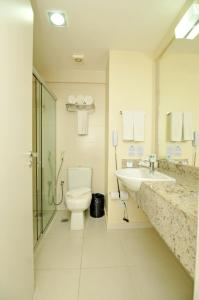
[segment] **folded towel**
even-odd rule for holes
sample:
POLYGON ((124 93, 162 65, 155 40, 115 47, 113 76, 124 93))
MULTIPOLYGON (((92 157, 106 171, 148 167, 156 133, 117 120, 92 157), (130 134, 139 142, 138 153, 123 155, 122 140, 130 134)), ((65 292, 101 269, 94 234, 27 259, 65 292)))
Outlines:
POLYGON ((139 142, 144 141, 145 129, 145 112, 140 112, 138 111, 133 113, 133 121, 134 141, 135 141, 139 142))
POLYGON ((80 197, 86 194, 91 193, 91 189, 87 188, 79 188, 75 189, 72 189, 68 191, 67 190, 66 196, 72 197, 73 198, 80 197))
POLYGON ((192 119, 193 121, 192 113, 190 112, 184 112, 183 115, 183 140, 185 141, 189 141, 193 140, 193 124, 192 119))
POLYGON ((71 104, 76 104, 77 99, 76 98, 74 95, 70 95, 68 98, 68 103, 71 104))
POLYGON ((84 110, 78 110, 77 114, 78 124, 78 135, 87 135, 88 133, 88 111, 84 110))
POLYGON ((174 141, 172 142, 178 141, 182 141, 182 137, 183 121, 183 113, 181 112, 171 112, 167 114, 168 118, 168 141, 174 141))
POLYGON ((122 115, 123 127, 123 140, 130 141, 132 141, 134 137, 133 132, 133 112, 131 111, 123 111, 122 115))

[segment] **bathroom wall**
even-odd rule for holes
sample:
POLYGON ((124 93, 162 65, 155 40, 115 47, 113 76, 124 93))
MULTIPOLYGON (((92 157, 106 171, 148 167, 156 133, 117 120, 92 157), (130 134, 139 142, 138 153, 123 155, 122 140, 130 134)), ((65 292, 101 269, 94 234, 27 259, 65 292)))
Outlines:
POLYGON ((153 95, 154 79, 154 71, 152 59, 148 56, 142 53, 118 51, 110 51, 108 78, 109 91, 108 108, 109 112, 108 125, 109 130, 108 139, 108 162, 107 166, 108 170, 108 185, 107 189, 108 215, 108 226, 111 228, 133 226, 138 227, 148 225, 146 217, 141 209, 138 209, 136 201, 133 199, 129 199, 128 204, 128 208, 130 223, 124 223, 123 219, 123 207, 119 201, 110 199, 110 192, 117 191, 115 172, 114 147, 112 147, 111 136, 112 129, 118 129, 119 141, 117 149, 118 156, 119 168, 121 167, 121 160, 124 158, 129 158, 128 149, 130 145, 142 145, 144 149, 144 155, 142 158, 150 154, 153 148, 154 115, 155 109, 153 109, 154 103, 153 95), (145 127, 145 142, 139 143, 126 142, 122 141, 122 117, 120 114, 120 110, 142 111, 146 112, 145 127))
MULTIPOLYGON (((172 111, 187 111, 193 113, 193 130, 199 131, 199 108, 198 103, 199 91, 198 87, 199 79, 199 55, 195 54, 169 53, 162 57, 159 63, 159 113, 158 136, 158 141, 159 157, 166 157, 167 153, 167 147, 169 143, 167 141, 167 126, 166 113, 172 111)), ((177 143, 182 149, 181 158, 189 159, 189 163, 192 164, 193 158, 193 149, 191 141, 177 143)), ((196 164, 199 165, 199 159, 197 158, 196 164)))
POLYGON ((1 91, 0 130, 1 141, 0 154, 0 197, 1 201, 0 220, 0 300, 28 300, 33 298, 34 279, 33 268, 33 227, 32 222, 33 218, 32 213, 32 170, 28 165, 28 157, 27 152, 32 150, 32 53, 33 31, 33 15, 31 6, 29 0, 12 1, 0 0, 0 19, 1 27, 0 34, 1 38, 0 57, 0 87, 1 91))
MULTIPOLYGON (((104 194, 105 176, 104 177, 105 171, 105 85, 104 80, 97 78, 97 82, 88 82, 90 78, 86 77, 86 82, 77 82, 63 83, 65 82, 48 83, 49 88, 55 93, 58 99, 57 104, 57 171, 59 167, 61 154, 64 150, 65 154, 64 164, 61 175, 61 178, 66 182, 66 168, 74 166, 88 166, 93 168, 93 180, 92 184, 93 192, 99 192, 104 194), (95 102, 95 111, 89 114, 89 132, 87 136, 78 136, 77 131, 77 112, 67 112, 65 105, 70 94, 79 95, 77 94, 91 95, 95 102)), ((58 208, 65 209, 64 204, 58 208)), ((59 190, 58 196, 60 196, 60 188, 59 190)), ((93 77, 94 79, 95 73, 93 77)), ((65 185, 66 190, 66 184, 65 185)))
POLYGON ((77 67, 74 62, 74 69, 70 70, 71 69, 60 69, 50 70, 49 72, 48 68, 43 69, 36 65, 36 67, 46 82, 59 82, 67 83, 71 82, 76 83, 105 83, 106 81, 106 72, 104 71, 84 70, 84 64, 80 64, 79 69, 77 69, 77 67))

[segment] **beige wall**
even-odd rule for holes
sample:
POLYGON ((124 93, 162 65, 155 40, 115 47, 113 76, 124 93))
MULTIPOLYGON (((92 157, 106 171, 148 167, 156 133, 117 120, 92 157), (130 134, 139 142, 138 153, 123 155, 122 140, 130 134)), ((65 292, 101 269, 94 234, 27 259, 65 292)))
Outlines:
MULTIPOLYGON (((151 153, 153 147, 152 143, 153 137, 153 123, 152 119, 153 113, 153 64, 151 59, 145 54, 133 52, 115 51, 111 51, 109 59, 109 102, 108 106, 109 112, 108 129, 109 127, 108 146, 108 216, 108 223, 110 227, 124 224, 122 220, 123 216, 123 207, 115 200, 110 200, 110 192, 117 191, 115 172, 114 149, 112 146, 111 135, 113 129, 118 129, 119 141, 117 149, 118 155, 119 169, 121 166, 121 160, 128 157, 128 150, 129 146, 136 143, 122 141, 122 117, 120 114, 120 110, 142 111, 146 112, 145 127, 145 142, 141 143, 144 148, 145 157, 151 153)), ((138 225, 147 220, 143 212, 137 208, 137 204, 134 199, 129 199, 128 204, 130 223, 128 226, 138 225)))
POLYGON ((0 54, 0 87, 1 93, 0 102, 1 106, 0 115, 0 134, 1 138, 0 157, 0 199, 1 203, 0 218, 0 299, 5 300, 31 300, 33 296, 33 259, 32 192, 32 171, 28 164, 28 158, 26 153, 32 149, 32 50, 33 18, 32 9, 28 0, 13 1, 0 0, 0 37, 1 41, 0 54))
POLYGON ((90 83, 105 83, 106 81, 106 72, 104 71, 83 70, 77 70, 79 69, 73 70, 67 69, 62 70, 58 69, 60 70, 56 70, 49 72, 47 71, 49 70, 44 71, 44 69, 41 73, 43 77, 48 82, 62 82, 62 83, 66 82, 81 83, 79 82, 90 83))
MULTIPOLYGON (((60 161, 60 155, 62 151, 65 151, 65 158, 61 176, 66 183, 66 168, 74 166, 88 166, 93 168, 93 192, 97 192, 104 193, 105 177, 104 179, 105 167, 105 83, 47 83, 50 88, 56 95, 58 99, 57 104, 57 168, 59 167, 60 161), (67 112, 65 105, 70 94, 76 95, 80 94, 92 96, 95 102, 95 111, 89 114, 89 132, 87 136, 78 136, 77 131, 77 113, 73 112, 67 112)), ((62 204, 61 209, 65 208, 62 204)))
MULTIPOLYGON (((199 131, 199 104, 198 100, 199 90, 199 55, 189 54, 170 54, 163 56, 159 63, 159 107, 158 142, 159 157, 163 157, 167 156, 167 146, 172 143, 167 142, 167 121, 166 116, 167 112, 176 111, 189 111, 193 113, 193 130, 199 131)), ((191 141, 185 142, 177 142, 176 144, 180 145, 182 152, 181 158, 188 158, 191 165, 193 161, 193 149, 191 141)), ((199 163, 199 159, 197 159, 197 166, 199 163)))

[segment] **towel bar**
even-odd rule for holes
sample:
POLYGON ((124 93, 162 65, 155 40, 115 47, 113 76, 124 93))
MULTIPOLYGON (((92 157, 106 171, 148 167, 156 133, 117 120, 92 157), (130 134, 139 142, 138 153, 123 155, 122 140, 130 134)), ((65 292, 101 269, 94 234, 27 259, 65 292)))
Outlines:
POLYGON ((72 112, 76 112, 78 110, 89 110, 87 111, 93 110, 95 109, 95 105, 93 104, 89 105, 85 104, 80 104, 82 105, 76 104, 66 103, 66 107, 67 111, 72 112))

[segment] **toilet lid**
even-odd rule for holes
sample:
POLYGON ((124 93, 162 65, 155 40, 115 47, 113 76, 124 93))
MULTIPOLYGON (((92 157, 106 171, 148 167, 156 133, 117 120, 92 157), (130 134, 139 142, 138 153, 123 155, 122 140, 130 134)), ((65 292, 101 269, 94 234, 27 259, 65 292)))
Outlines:
POLYGON ((91 189, 89 188, 77 188, 79 189, 74 189, 67 191, 66 196, 68 196, 74 198, 82 196, 91 192, 91 189))

